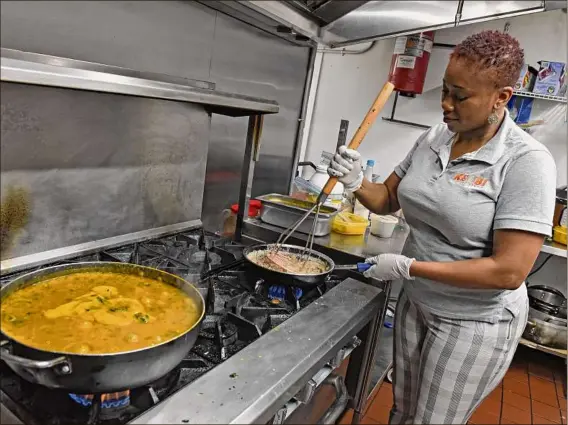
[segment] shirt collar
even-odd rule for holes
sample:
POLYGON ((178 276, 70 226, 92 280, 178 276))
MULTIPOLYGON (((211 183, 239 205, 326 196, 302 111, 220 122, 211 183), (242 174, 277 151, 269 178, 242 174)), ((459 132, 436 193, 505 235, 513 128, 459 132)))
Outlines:
MULTIPOLYGON (((499 160, 504 153, 505 149, 505 141, 515 123, 510 117, 507 109, 504 110, 505 115, 502 123, 497 133, 484 145, 476 151, 464 155, 460 158, 467 160, 481 161, 493 165, 499 160)), ((449 157, 455 134, 447 129, 431 146, 430 148, 440 156, 447 153, 449 157)))

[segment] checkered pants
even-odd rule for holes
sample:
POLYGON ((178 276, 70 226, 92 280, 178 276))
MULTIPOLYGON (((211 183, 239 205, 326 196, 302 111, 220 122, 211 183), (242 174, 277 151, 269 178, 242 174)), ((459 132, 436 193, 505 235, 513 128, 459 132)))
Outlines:
POLYGON ((526 323, 528 312, 528 298, 516 306, 517 313, 506 309, 501 320, 496 323, 442 318, 423 311, 410 301, 403 290, 399 298, 395 319, 394 369, 393 380, 394 402, 390 418, 390 424, 465 424, 478 405, 501 381, 511 362, 526 323))

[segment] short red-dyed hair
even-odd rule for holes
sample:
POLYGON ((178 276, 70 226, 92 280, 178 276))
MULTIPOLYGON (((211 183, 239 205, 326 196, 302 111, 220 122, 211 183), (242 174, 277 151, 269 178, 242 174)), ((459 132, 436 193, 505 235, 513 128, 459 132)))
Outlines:
POLYGON ((451 59, 465 60, 472 66, 488 74, 488 78, 494 83, 496 87, 513 87, 518 79, 524 62, 524 52, 519 43, 515 38, 503 32, 488 30, 470 36, 457 45, 451 55, 451 59))

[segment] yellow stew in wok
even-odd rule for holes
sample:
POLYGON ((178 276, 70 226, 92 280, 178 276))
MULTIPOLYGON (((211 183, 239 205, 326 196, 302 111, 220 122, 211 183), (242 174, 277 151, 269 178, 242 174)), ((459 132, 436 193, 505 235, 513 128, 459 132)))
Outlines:
POLYGON ((201 312, 196 302, 181 290, 160 281, 140 276, 107 272, 77 272, 72 274, 55 277, 15 291, 2 301, 1 310, 2 331, 8 336, 31 347, 50 351, 97 354, 123 352, 144 348, 170 340, 187 331, 200 319, 201 312))

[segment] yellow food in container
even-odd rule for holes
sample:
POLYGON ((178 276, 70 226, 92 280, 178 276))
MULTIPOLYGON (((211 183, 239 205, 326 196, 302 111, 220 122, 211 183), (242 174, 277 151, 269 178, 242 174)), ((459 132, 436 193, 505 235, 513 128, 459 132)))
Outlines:
POLYGON ((332 229, 334 232, 346 235, 361 235, 365 234, 366 230, 369 225, 369 221, 364 218, 354 214, 347 212, 342 212, 337 214, 332 223, 332 229))
POLYGON ((563 245, 567 245, 567 228, 563 226, 555 226, 553 230, 553 239, 554 241, 563 245))

